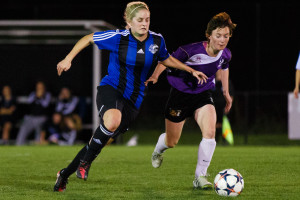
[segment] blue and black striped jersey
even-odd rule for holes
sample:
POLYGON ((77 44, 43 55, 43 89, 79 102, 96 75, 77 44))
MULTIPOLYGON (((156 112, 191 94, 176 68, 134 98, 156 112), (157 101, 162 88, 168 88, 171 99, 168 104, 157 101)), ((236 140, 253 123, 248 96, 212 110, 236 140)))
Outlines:
POLYGON ((156 66, 158 61, 162 61, 168 58, 169 54, 166 48, 165 42, 162 35, 149 31, 148 36, 143 42, 139 41, 131 34, 130 30, 111 30, 107 31, 94 33, 93 39, 95 44, 97 45, 99 49, 105 49, 110 51, 108 70, 108 74, 101 81, 100 85, 110 85, 122 93, 124 98, 132 102, 136 108, 139 108, 144 98, 146 88, 144 83, 151 75, 156 66))

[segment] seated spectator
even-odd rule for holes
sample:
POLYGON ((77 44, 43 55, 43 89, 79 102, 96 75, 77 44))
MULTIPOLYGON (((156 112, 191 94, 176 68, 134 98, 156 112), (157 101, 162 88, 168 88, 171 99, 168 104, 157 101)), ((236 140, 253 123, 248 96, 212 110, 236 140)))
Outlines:
POLYGON ((0 144, 8 144, 9 142, 10 132, 12 128, 14 120, 14 113, 16 109, 16 103, 15 99, 12 95, 11 87, 7 85, 3 87, 0 102, 0 126, 2 130, 2 139, 0 142, 0 144))
POLYGON ((52 115, 52 119, 47 122, 43 127, 41 134, 41 144, 46 144, 51 143, 49 144, 68 145, 72 145, 74 142, 76 138, 76 132, 64 132, 65 129, 62 114, 60 113, 56 112, 52 115), (45 139, 46 137, 47 139, 47 140, 45 139))
POLYGON ((73 96, 70 89, 66 87, 63 87, 60 92, 57 103, 56 102, 55 112, 58 112, 62 114, 63 130, 62 129, 63 136, 68 142, 67 144, 69 145, 73 144, 79 130, 81 130, 81 119, 77 113, 76 110, 77 107, 79 102, 79 98, 75 96, 73 96))
POLYGON ((42 128, 40 140, 40 144, 48 144, 49 142, 52 143, 58 144, 58 141, 61 135, 62 131, 62 117, 61 113, 55 112, 52 116, 52 118, 47 121, 43 126, 42 128), (48 138, 47 140, 45 139, 48 138))
POLYGON ((28 98, 28 103, 30 107, 30 111, 29 114, 25 115, 23 122, 19 130, 16 141, 16 145, 24 145, 27 137, 28 137, 31 132, 35 130, 35 141, 39 143, 40 141, 40 135, 41 129, 44 123, 46 122, 47 118, 47 109, 49 106, 51 99, 51 95, 50 93, 46 91, 46 88, 44 82, 40 81, 39 80, 36 84, 36 90, 30 93, 29 97, 28 98))

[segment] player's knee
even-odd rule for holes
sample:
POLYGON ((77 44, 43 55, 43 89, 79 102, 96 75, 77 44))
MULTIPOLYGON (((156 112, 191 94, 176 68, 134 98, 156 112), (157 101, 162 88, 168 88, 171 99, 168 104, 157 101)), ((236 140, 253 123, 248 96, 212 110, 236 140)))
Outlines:
POLYGON ((108 131, 114 132, 116 130, 118 130, 116 129, 120 126, 121 120, 117 118, 113 119, 104 121, 104 125, 108 131))
POLYGON ((208 139, 212 139, 215 138, 215 130, 213 129, 209 130, 208 130, 204 132, 203 133, 203 137, 208 139))
POLYGON ((105 112, 105 113, 103 117, 103 123, 107 130, 113 132, 117 130, 117 129, 120 125, 122 117, 122 115, 120 111, 116 109, 112 109, 110 110, 105 112))

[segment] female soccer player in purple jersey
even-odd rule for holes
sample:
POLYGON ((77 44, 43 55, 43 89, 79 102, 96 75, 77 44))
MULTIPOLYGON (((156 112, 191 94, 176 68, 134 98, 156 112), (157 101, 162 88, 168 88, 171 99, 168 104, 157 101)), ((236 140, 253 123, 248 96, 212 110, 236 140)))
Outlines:
POLYGON ((65 71, 69 70, 71 66, 71 62, 78 53, 90 44, 94 43, 101 49, 105 49, 110 51, 110 57, 108 69, 108 75, 102 79, 99 87, 96 100, 100 119, 100 125, 96 130, 88 144, 82 148, 68 167, 59 171, 56 182, 54 187, 54 191, 65 191, 67 182, 69 176, 76 171, 77 178, 86 180, 90 166, 93 161, 101 151, 109 139, 125 132, 136 117, 145 94, 146 87, 144 83, 151 75, 158 61, 167 66, 176 68, 187 71, 199 81, 196 84, 206 82, 207 76, 203 73, 192 68, 184 64, 168 54, 163 37, 159 34, 149 31, 150 19, 150 12, 148 6, 142 2, 130 2, 125 9, 124 17, 129 30, 120 30, 99 32, 88 35, 79 40, 65 59, 58 63, 57 67, 58 75, 65 71))
MULTIPOLYGON (((186 118, 193 116, 201 130, 203 138, 199 145, 198 158, 193 184, 195 188, 211 188, 212 184, 207 181, 207 170, 212 158, 216 145, 215 137, 216 123, 216 113, 210 89, 215 87, 214 79, 217 71, 221 69, 222 77, 223 94, 226 101, 225 111, 228 112, 232 104, 232 100, 228 91, 228 84, 229 72, 228 68, 231 57, 231 52, 226 47, 232 34, 232 30, 237 26, 231 22, 230 16, 224 12, 216 15, 210 20, 207 26, 206 33, 207 41, 190 44, 179 47, 172 55, 174 57, 196 70, 205 73, 208 78, 206 83, 201 85, 197 84, 194 78, 187 73, 176 70, 168 70, 167 77, 168 81, 171 86, 171 89, 165 110, 165 124, 166 128, 165 133, 161 134, 152 155, 152 164, 154 168, 159 168, 163 160, 162 154, 166 149, 174 147, 179 141, 186 118)), ((151 82, 156 83, 161 72, 167 68, 162 64, 158 65, 151 77, 145 83, 151 82)))

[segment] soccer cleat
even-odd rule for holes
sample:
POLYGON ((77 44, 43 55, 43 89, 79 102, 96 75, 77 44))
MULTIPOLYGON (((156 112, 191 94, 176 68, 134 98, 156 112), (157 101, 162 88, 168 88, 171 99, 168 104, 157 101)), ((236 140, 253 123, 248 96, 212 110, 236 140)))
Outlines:
POLYGON ((159 152, 154 151, 152 154, 152 159, 151 157, 152 162, 152 166, 155 168, 159 168, 161 166, 163 159, 163 158, 162 154, 157 153, 159 152))
POLYGON ((63 172, 63 169, 59 171, 58 170, 56 182, 54 188, 54 193, 55 191, 62 192, 66 190, 66 185, 68 182, 68 178, 63 178, 61 175, 62 170, 63 172))
POLYGON ((86 181, 88 176, 88 174, 91 164, 85 161, 82 161, 81 159, 80 164, 77 169, 76 174, 77 177, 86 181))
POLYGON ((193 184, 195 189, 212 189, 213 187, 212 183, 208 182, 207 177, 205 176, 199 176, 199 177, 194 179, 193 184))

